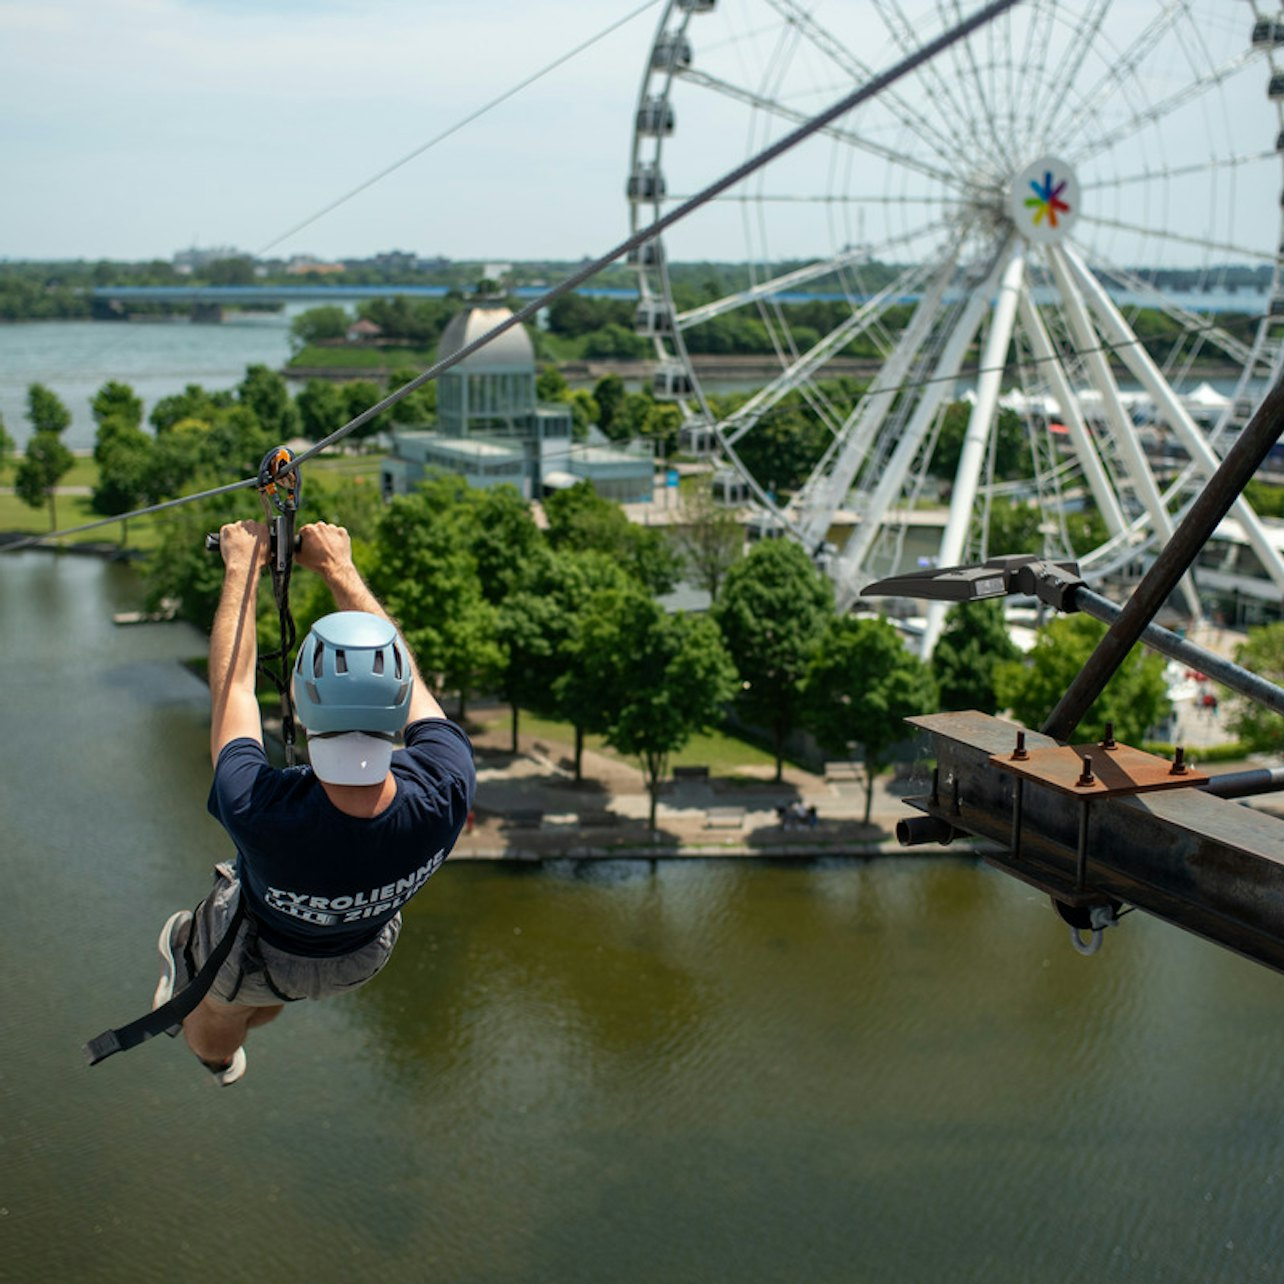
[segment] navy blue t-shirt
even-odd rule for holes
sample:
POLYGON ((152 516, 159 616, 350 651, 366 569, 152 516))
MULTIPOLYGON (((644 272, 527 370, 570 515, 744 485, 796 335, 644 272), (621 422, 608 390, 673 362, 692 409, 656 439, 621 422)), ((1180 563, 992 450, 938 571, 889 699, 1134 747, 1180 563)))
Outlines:
POLYGON ((290 953, 333 957, 365 946, 440 866, 458 838, 474 801, 476 777, 470 742, 460 726, 444 719, 422 719, 406 726, 403 749, 394 750, 391 769, 397 786, 393 803, 377 816, 357 819, 334 807, 310 767, 272 768, 261 745, 248 737, 228 742, 219 755, 208 803, 209 812, 222 823, 238 849, 237 870, 248 908, 260 922, 262 939, 290 953))

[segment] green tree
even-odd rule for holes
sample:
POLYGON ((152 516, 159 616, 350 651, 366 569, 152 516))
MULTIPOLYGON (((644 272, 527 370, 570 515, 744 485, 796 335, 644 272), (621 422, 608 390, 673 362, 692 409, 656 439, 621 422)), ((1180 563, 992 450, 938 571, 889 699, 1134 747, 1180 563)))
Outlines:
POLYGON ((285 379, 262 363, 248 366, 244 377, 236 390, 239 403, 251 412, 264 432, 278 445, 301 435, 301 415, 291 397, 285 379))
MULTIPOLYGON (((995 670, 995 693, 1000 707, 1010 708, 1022 724, 1037 729, 1047 718, 1104 635, 1105 626, 1085 615, 1073 614, 1052 619, 1040 632, 1034 648, 1022 660, 1000 663, 995 670)), ((1164 659, 1137 646, 1130 653, 1073 734, 1078 742, 1101 739, 1107 720, 1113 724, 1116 739, 1136 746, 1171 710, 1164 679, 1164 659)))
MULTIPOLYGON (((997 411, 994 446, 994 476, 1000 479, 1011 479, 1030 476, 1032 468, 1029 443, 1024 422, 1018 414, 1007 409, 997 411)), ((933 476, 951 480, 955 477, 972 408, 967 402, 955 402, 947 407, 929 468, 933 476)))
MULTIPOLYGON (((205 533, 217 530, 224 524, 250 515, 244 494, 237 493, 199 501, 167 510, 158 521, 159 547, 145 563, 146 600, 149 609, 158 609, 163 601, 176 602, 179 616, 206 632, 211 628, 223 585, 224 571, 222 557, 205 549, 205 533)), ((261 590, 259 612, 266 621, 268 610, 275 625, 276 614, 266 590, 261 590)))
MULTIPOLYGON (((386 412, 390 423, 408 427, 419 427, 433 424, 436 418, 437 386, 435 381, 430 381, 404 397, 386 412)), ((388 392, 397 390, 417 377, 422 372, 410 367, 400 367, 390 372, 388 379, 388 392)))
POLYGON ((601 378, 593 388, 593 397, 598 406, 597 422, 603 433, 614 439, 613 425, 623 405, 627 392, 625 383, 618 375, 610 374, 601 378))
MULTIPOLYGON (((367 379, 358 379, 343 383, 340 388, 344 401, 346 422, 352 420, 383 399, 384 393, 377 382, 367 379)), ((386 415, 378 415, 354 430, 347 439, 358 443, 367 441, 383 430, 386 415)))
POLYGON ((438 688, 458 691, 462 719, 470 693, 493 682, 502 665, 496 608, 484 599, 478 577, 476 559, 461 536, 460 513, 433 508, 429 492, 422 490, 393 499, 379 524, 371 570, 371 586, 399 622, 426 678, 436 677, 438 688))
MULTIPOLYGON (((1284 743, 1284 717, 1260 704, 1237 694, 1228 696, 1228 729, 1252 751, 1278 754, 1284 743)), ((1246 641, 1238 646, 1235 653, 1236 663, 1276 685, 1284 685, 1284 621, 1249 629, 1246 641)))
POLYGON ((11 459, 16 449, 16 442, 7 430, 2 416, 0 416, 0 476, 4 473, 10 465, 11 459))
POLYGON ((28 388, 26 417, 31 425, 34 434, 47 434, 60 435, 71 424, 71 414, 56 393, 41 383, 31 383, 28 388))
POLYGON ((24 503, 33 508, 48 507, 51 531, 58 529, 56 509, 56 491, 60 480, 72 467, 75 458, 62 441, 58 431, 38 431, 29 439, 24 456, 18 465, 14 480, 15 492, 24 503))
POLYGON ((570 388, 565 378, 554 364, 545 364, 540 370, 536 378, 536 397, 539 402, 555 402, 564 401, 569 398, 570 388))
POLYGON ((811 658, 804 681, 806 724, 827 751, 845 755, 853 744, 862 746, 866 789, 864 824, 870 821, 875 778, 891 763, 894 746, 908 737, 904 718, 936 711, 936 686, 926 665, 908 650, 896 629, 881 616, 832 617, 811 658))
POLYGON ((182 392, 162 398, 154 405, 150 416, 150 420, 158 436, 170 431, 178 422, 196 420, 209 424, 214 420, 219 410, 229 408, 234 402, 233 394, 227 391, 209 392, 198 384, 188 384, 182 392))
POLYGON ((338 305, 325 305, 305 310, 294 318, 290 326, 291 341, 298 347, 328 341, 345 339, 351 319, 346 309, 338 305))
MULTIPOLYGON (((153 440, 136 424, 130 424, 127 420, 110 417, 101 422, 97 436, 94 455, 99 467, 98 483, 92 493, 91 506, 94 511, 105 516, 124 514, 150 503, 149 487, 153 477, 153 440)), ((122 524, 122 547, 129 541, 126 519, 122 524)))
MULTIPOLYGON (((576 781, 580 780, 585 726, 575 699, 577 692, 573 683, 564 683, 575 663, 573 651, 580 615, 596 592, 626 589, 629 577, 610 559, 597 552, 559 553, 537 544, 521 562, 521 578, 499 605, 499 636, 505 652, 502 691, 511 708, 511 735, 513 752, 517 752, 519 709, 524 706, 542 715, 567 719, 575 729, 574 769, 576 781)), ((605 730, 604 725, 596 725, 600 707, 593 708, 594 730, 605 730)))
POLYGON ((735 512, 714 500, 711 478, 701 476, 680 487, 677 523, 672 529, 673 541, 683 557, 688 574, 693 582, 716 600, 727 572, 742 556, 745 542, 744 529, 735 512))
POLYGON ((580 619, 576 645, 577 666, 584 673, 586 684, 596 689, 608 743, 621 752, 639 757, 650 799, 649 824, 655 830, 659 786, 667 771, 670 754, 682 748, 693 735, 717 722, 734 689, 735 671, 714 624, 708 617, 667 613, 637 588, 597 593, 580 619))
POLYGON ((346 400, 336 384, 326 379, 309 379, 296 398, 296 406, 299 413, 301 433, 310 441, 319 441, 344 425, 348 420, 346 400))
POLYGON ((930 666, 938 687, 940 708, 949 711, 976 710, 990 714, 998 713, 999 707, 994 688, 996 667, 1001 663, 1019 660, 1021 653, 1008 634, 1001 600, 985 599, 959 603, 948 611, 942 632, 931 657, 930 666))
POLYGON ((1082 556, 1106 542, 1109 537, 1109 530, 1105 519, 1096 507, 1086 507, 1075 512, 1064 513, 1065 528, 1071 551, 1075 556, 1082 556))
POLYGON ((681 569, 681 558, 660 530, 631 524, 620 506, 599 496, 588 481, 582 481, 574 486, 548 496, 544 503, 549 543, 556 549, 571 551, 594 549, 613 557, 654 596, 671 592, 677 584, 681 569))
POLYGON ((777 493, 796 489, 807 477, 820 459, 830 438, 828 430, 799 402, 786 400, 763 416, 753 432, 744 437, 737 447, 744 465, 763 486, 777 493))
POLYGON ((572 435, 574 440, 583 441, 587 439, 591 427, 598 422, 600 415, 600 408, 593 396, 587 389, 580 388, 572 391, 567 400, 572 413, 572 435))
POLYGON ((675 403, 656 402, 649 409, 641 427, 641 436, 656 443, 661 457, 667 457, 676 446, 683 419, 682 411, 675 403))
POLYGON ((833 613, 833 589, 799 545, 782 539, 762 541, 728 571, 719 598, 712 610, 742 680, 738 703, 748 721, 769 730, 776 762, 776 781, 782 778, 785 741, 801 712, 803 682, 811 655, 833 613))
POLYGON ((472 490, 468 498, 471 506, 471 523, 468 535, 469 545, 476 562, 479 583, 483 596, 491 603, 497 605, 525 578, 526 564, 544 542, 528 503, 517 488, 508 484, 472 490))
POLYGON ((96 423, 101 427, 105 420, 111 419, 139 429, 142 425, 144 408, 142 400, 136 394, 130 385, 110 379, 102 385, 91 400, 91 410, 96 423))
POLYGON ((1037 506, 1026 503, 1015 503, 1002 497, 991 500, 987 534, 986 555, 991 557, 1012 554, 1041 554, 1043 550, 1043 537, 1040 529, 1041 515, 1037 506))

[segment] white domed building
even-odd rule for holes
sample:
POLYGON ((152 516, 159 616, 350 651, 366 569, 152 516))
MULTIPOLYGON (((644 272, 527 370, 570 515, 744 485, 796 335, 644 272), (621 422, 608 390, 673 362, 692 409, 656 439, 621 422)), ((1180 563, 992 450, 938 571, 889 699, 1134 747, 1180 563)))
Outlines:
MULTIPOLYGON (((437 378, 437 421, 433 429, 395 430, 391 450, 382 467, 382 486, 385 497, 409 492, 432 469, 461 474, 475 487, 512 483, 530 500, 586 479, 605 497, 623 502, 650 501, 655 463, 649 454, 573 443, 571 409, 563 403, 543 404, 536 401, 536 362, 533 344, 524 327, 517 324, 451 367, 437 378)), ((462 350, 513 315, 499 298, 478 296, 450 320, 438 344, 438 360, 462 350)))

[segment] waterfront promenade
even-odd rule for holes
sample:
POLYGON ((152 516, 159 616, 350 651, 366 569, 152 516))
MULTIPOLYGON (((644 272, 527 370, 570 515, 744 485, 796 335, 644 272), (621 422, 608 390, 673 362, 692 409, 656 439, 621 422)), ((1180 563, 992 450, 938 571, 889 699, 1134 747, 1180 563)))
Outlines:
POLYGON ((473 829, 461 837, 452 859, 501 859, 723 857, 809 858, 900 851, 893 834, 897 819, 911 813, 899 795, 926 792, 928 777, 883 777, 877 780, 870 824, 864 825, 865 786, 859 773, 815 774, 787 764, 782 782, 776 783, 772 767, 738 767, 733 774, 671 780, 662 785, 654 833, 648 828, 649 800, 640 770, 616 758, 585 749, 581 782, 575 782, 566 748, 521 735, 519 754, 511 754, 507 725, 473 734, 478 766, 478 792, 473 829), (793 804, 816 808, 816 824, 783 824, 777 810, 793 804))
MULTIPOLYGON (((581 782, 574 781, 568 746, 520 734, 520 753, 512 754, 506 715, 473 732, 479 779, 474 825, 458 842, 452 860, 510 860, 713 857, 725 858, 820 859, 829 856, 928 855, 951 850, 940 846, 902 848, 895 839, 896 821, 917 814, 903 799, 930 792, 930 773, 925 763, 907 764, 876 779, 869 824, 864 824, 865 786, 860 766, 817 774, 787 763, 780 783, 769 765, 740 767, 701 778, 686 774, 662 784, 654 834, 648 826, 649 801, 641 771, 619 758, 585 749, 581 782), (816 825, 782 823, 779 810, 795 804, 815 809, 816 825)), ((1228 742, 1224 705, 1212 710, 1201 705, 1199 684, 1191 683, 1174 702, 1175 741, 1198 763, 1201 749, 1228 742)), ((1229 654, 1242 635, 1206 628, 1196 640, 1209 649, 1229 654)), ((1279 798, 1270 794, 1254 804, 1271 808, 1279 798)), ((1214 774, 1236 769, 1237 764, 1223 763, 1211 768, 1214 774)))

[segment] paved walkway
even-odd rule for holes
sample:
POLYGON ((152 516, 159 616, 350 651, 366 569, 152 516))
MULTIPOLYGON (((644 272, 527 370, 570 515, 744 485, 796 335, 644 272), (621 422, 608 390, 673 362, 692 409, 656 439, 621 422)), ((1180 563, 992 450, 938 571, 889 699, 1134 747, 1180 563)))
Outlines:
MULTIPOLYGON (((640 770, 616 758, 585 749, 580 783, 574 780, 569 746, 542 742, 537 736, 519 735, 520 752, 514 756, 505 715, 489 729, 473 733, 479 778, 474 827, 458 843, 453 859, 535 860, 565 858, 755 857, 777 859, 818 859, 827 855, 940 854, 941 846, 902 848, 894 838, 897 821, 918 814, 902 799, 930 792, 927 767, 905 777, 882 776, 876 781, 869 825, 864 824, 865 784, 858 768, 849 779, 822 776, 787 765, 778 784, 771 766, 738 768, 735 775, 667 781, 662 787, 654 834, 648 826, 649 800, 640 770), (782 824, 779 810, 794 804, 816 809, 816 825, 782 824)), ((1223 707, 1204 707, 1201 696, 1216 689, 1193 678, 1174 703, 1175 740, 1197 764, 1201 747, 1228 742, 1223 707)), ((1201 646, 1229 650, 1238 636, 1199 639, 1201 646)), ((1226 763, 1212 769, 1215 773, 1233 768, 1226 763)))
POLYGON ((612 757, 584 750, 581 782, 574 781, 568 749, 521 735, 519 755, 510 753, 507 727, 473 734, 479 779, 474 829, 462 837, 452 859, 500 859, 726 857, 814 859, 830 855, 870 855, 901 850, 893 835, 897 820, 915 813, 901 801, 901 794, 927 793, 929 779, 877 780, 869 825, 864 824, 865 788, 862 778, 830 779, 787 765, 781 782, 775 782, 772 767, 738 769, 735 776, 669 781, 662 786, 654 834, 648 829, 649 800, 640 771, 612 757), (778 810, 794 804, 817 809, 815 824, 783 824, 778 810))

